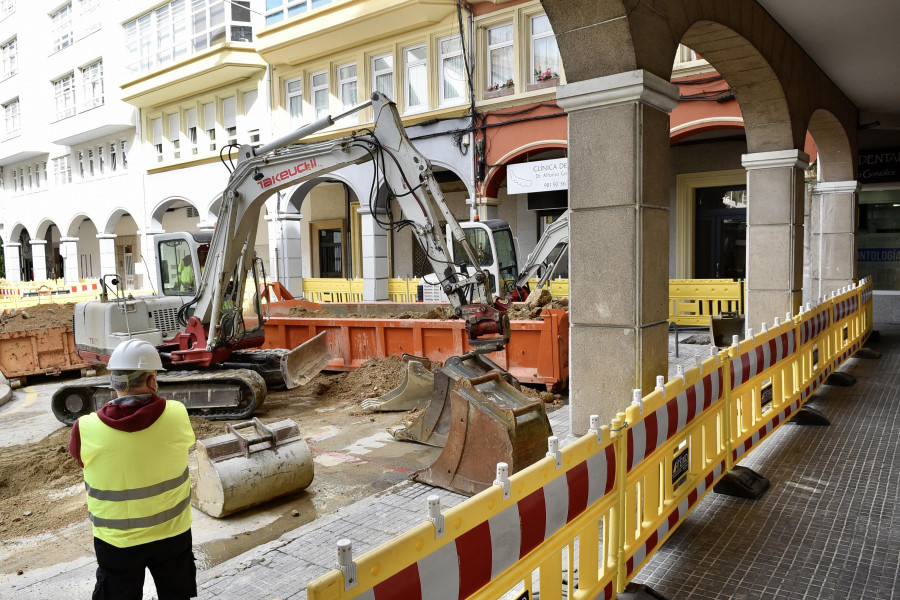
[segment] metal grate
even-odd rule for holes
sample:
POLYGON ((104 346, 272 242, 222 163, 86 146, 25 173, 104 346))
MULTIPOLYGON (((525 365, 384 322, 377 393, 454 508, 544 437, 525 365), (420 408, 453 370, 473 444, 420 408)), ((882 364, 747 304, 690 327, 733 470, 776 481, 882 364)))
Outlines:
POLYGON ((177 318, 177 308, 170 308, 172 307, 152 311, 151 314, 153 318, 155 327, 166 333, 180 329, 177 318))

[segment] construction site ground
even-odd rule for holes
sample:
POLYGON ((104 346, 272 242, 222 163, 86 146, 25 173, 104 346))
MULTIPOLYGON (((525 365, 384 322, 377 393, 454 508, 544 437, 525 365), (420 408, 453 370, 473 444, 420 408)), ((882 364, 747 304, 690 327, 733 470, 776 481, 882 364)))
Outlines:
MULTIPOLYGON (((315 458, 315 479, 307 490, 222 519, 214 519, 195 509, 193 533, 198 566, 202 571, 358 501, 374 496, 408 479, 409 473, 432 464, 441 449, 395 440, 387 431, 410 417, 407 413, 367 413, 359 407, 363 399, 383 394, 400 383, 406 368, 399 357, 370 360, 354 372, 321 374, 308 384, 289 391, 271 392, 256 416, 265 423, 288 419, 296 421, 315 458)), ((50 400, 59 378, 30 379, 28 386, 14 391, 9 402, 0 407, 0 538, 0 597, 6 597, 3 590, 16 591, 17 598, 34 582, 59 569, 65 570, 93 560, 91 527, 88 521, 81 470, 67 451, 70 429, 57 421, 50 411, 50 400)), ((225 433, 225 422, 190 418, 198 440, 225 433)), ((565 399, 526 386, 525 394, 547 403, 549 411, 561 406, 565 399)))

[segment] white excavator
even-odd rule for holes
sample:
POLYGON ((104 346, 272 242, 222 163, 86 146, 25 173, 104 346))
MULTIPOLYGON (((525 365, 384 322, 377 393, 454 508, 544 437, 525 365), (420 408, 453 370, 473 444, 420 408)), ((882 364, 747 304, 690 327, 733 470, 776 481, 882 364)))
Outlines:
MULTIPOLYGON (((464 222, 459 224, 465 235, 468 243, 478 259, 478 268, 488 273, 491 288, 495 294, 507 296, 514 301, 525 301, 531 291, 543 289, 567 258, 569 231, 569 211, 566 210, 546 228, 522 267, 518 268, 518 255, 515 241, 508 223, 500 219, 464 222), (528 282, 540 274, 534 289, 528 289, 528 282)), ((436 272, 422 277, 418 286, 417 300, 424 302, 449 302, 436 272)), ((471 267, 460 244, 454 243, 450 248, 451 260, 461 268, 471 267)))
MULTIPOLYGON (((189 413, 212 419, 233 420, 247 418, 262 405, 268 386, 294 387, 307 381, 330 360, 323 336, 317 346, 278 351, 260 350, 264 340, 264 316, 260 307, 261 265, 254 252, 258 219, 265 201, 276 192, 349 165, 372 161, 378 178, 401 207, 403 221, 382 223, 386 226, 409 226, 426 254, 457 317, 464 320, 471 351, 455 360, 456 370, 442 394, 444 399, 467 378, 466 394, 480 396, 481 412, 496 413, 492 420, 516 428, 511 443, 513 456, 504 456, 513 472, 542 457, 550 429, 542 403, 527 402, 518 390, 518 383, 484 355, 503 349, 509 340, 508 298, 493 294, 489 275, 481 268, 463 230, 447 206, 428 160, 409 141, 394 103, 377 92, 369 100, 336 117, 327 116, 262 146, 241 145, 224 193, 214 233, 186 233, 157 236, 158 270, 161 293, 145 297, 103 294, 100 300, 77 304, 74 317, 75 344, 80 357, 104 365, 115 347, 127 339, 146 339, 158 349, 166 369, 159 377, 159 395, 185 403, 189 413), (297 143, 301 139, 369 106, 375 116, 372 125, 347 137, 315 143, 297 143), (456 264, 438 223, 445 221, 458 258, 456 264), (243 301, 248 284, 252 299, 248 310, 243 301), (183 273, 189 268, 200 277, 195 282, 183 273)), ((79 379, 60 386, 51 400, 55 416, 68 425, 114 398, 105 377, 79 379)), ((457 456, 458 475, 449 474, 459 485, 443 486, 470 492, 490 485, 496 459, 472 478, 457 456)), ((471 422, 476 426, 484 417, 475 415, 471 422)))

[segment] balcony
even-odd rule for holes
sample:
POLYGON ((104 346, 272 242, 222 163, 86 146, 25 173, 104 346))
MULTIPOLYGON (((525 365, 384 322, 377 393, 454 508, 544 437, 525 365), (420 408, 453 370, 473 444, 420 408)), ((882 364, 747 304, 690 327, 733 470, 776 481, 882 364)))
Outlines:
POLYGON ((26 161, 41 156, 47 156, 47 149, 42 149, 40 141, 31 136, 25 135, 22 129, 19 130, 3 137, 0 141, 0 166, 4 166, 26 161))
POLYGON ((267 62, 277 65, 285 64, 293 65, 373 41, 389 38, 436 24, 455 14, 456 0, 346 0, 335 2, 329 5, 271 26, 258 33, 258 51, 267 62))
POLYGON ((191 97, 211 90, 241 82, 263 73, 267 66, 262 57, 252 48, 243 43, 235 44, 226 42, 201 53, 191 55, 187 59, 125 82, 121 87, 123 96, 122 100, 140 108, 150 108, 177 101, 183 98, 191 97))
POLYGON ((53 143, 64 146, 75 146, 91 140, 113 135, 121 131, 125 131, 135 127, 135 112, 133 107, 117 102, 106 104, 97 104, 96 100, 89 105, 78 106, 74 111, 74 115, 55 121, 49 125, 49 134, 53 143))

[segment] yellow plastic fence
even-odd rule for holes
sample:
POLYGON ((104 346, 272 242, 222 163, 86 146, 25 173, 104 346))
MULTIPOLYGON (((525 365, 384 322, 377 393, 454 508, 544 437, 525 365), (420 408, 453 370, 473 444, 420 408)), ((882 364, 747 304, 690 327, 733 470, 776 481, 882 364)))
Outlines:
POLYGON ((709 326, 711 316, 729 312, 743 313, 743 280, 715 279, 669 279, 669 314, 668 321, 682 326, 709 326))
POLYGON ((592 416, 590 432, 559 451, 556 439, 550 437, 548 457, 507 478, 499 464, 496 485, 441 514, 437 495, 429 497, 428 520, 354 560, 349 542, 339 542, 338 561, 340 567, 309 583, 306 593, 311 600, 442 598, 531 598, 538 589, 541 600, 614 598, 729 469, 797 412, 825 378, 858 350, 872 331, 872 283, 866 281, 840 292, 818 306, 773 325, 718 353, 635 401, 608 426, 598 427, 598 419, 592 416))

